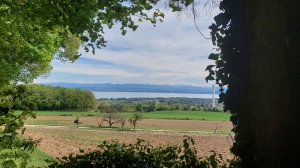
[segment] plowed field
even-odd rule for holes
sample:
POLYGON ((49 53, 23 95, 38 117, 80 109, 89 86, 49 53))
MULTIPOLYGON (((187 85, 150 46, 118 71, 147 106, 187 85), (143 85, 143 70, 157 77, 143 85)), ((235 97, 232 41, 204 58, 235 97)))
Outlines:
MULTIPOLYGON (((83 125, 95 125, 95 128, 83 127, 75 128, 73 122, 75 117, 66 117, 58 116, 56 117, 38 117, 38 120, 43 121, 60 121, 64 126, 48 126, 44 125, 36 126, 26 126, 27 128, 25 135, 27 137, 31 137, 35 139, 42 138, 39 148, 41 149, 51 156, 56 157, 60 157, 68 155, 72 153, 78 153, 79 149, 83 149, 87 152, 97 149, 97 145, 104 141, 116 140, 116 139, 123 143, 135 143, 137 138, 151 141, 154 146, 164 144, 182 143, 185 136, 189 136, 193 138, 195 142, 195 146, 198 151, 198 154, 202 156, 207 156, 212 154, 208 151, 213 150, 227 158, 232 158, 229 149, 232 144, 232 138, 223 132, 229 132, 232 128, 231 122, 218 122, 187 120, 169 120, 147 119, 138 122, 137 129, 136 131, 129 130, 121 131, 115 129, 122 126, 116 124, 114 129, 104 128, 97 128, 97 122, 95 117, 85 117, 79 118, 83 125), (217 134, 213 133, 217 127, 217 134), (70 126, 66 126, 68 122, 70 126)), ((127 122, 126 128, 130 128, 130 126, 127 122)))

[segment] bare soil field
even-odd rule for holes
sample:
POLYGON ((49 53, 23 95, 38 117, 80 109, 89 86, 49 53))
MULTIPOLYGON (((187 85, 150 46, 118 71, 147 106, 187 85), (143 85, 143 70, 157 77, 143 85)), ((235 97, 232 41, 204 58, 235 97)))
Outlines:
MULTIPOLYGON (((191 120, 175 120, 153 119, 143 119, 137 123, 137 129, 150 130, 174 130, 179 131, 188 130, 193 131, 191 130, 199 131, 203 131, 214 132, 215 127, 218 127, 217 131, 222 131, 229 132, 232 128, 232 123, 227 121, 213 121, 191 120)), ((38 118, 36 119, 27 119, 28 122, 37 120, 42 121, 54 121, 63 125, 74 125, 74 120, 77 118, 73 116, 38 116, 38 118)), ((79 119, 83 126, 86 125, 98 127, 97 121, 97 117, 79 117, 79 119)), ((125 125, 125 127, 131 128, 130 124, 127 122, 125 125)), ((113 126, 121 127, 121 125, 119 124, 114 124, 113 126)), ((108 128, 108 126, 107 122, 103 125, 108 128)))
MULTIPOLYGON (((147 119, 143 120, 138 123, 137 128, 142 130, 130 131, 117 131, 113 129, 106 129, 100 128, 88 129, 83 127, 79 128, 74 127, 74 117, 66 116, 62 116, 50 117, 47 116, 43 117, 38 117, 38 120, 52 120, 70 123, 72 127, 68 126, 26 126, 25 137, 31 137, 34 139, 42 138, 39 148, 51 156, 56 157, 69 156, 67 155, 79 153, 79 149, 85 150, 86 152, 96 150, 98 145, 104 141, 118 140, 122 143, 135 143, 138 138, 140 139, 149 140, 153 146, 171 144, 181 144, 186 135, 193 138, 195 142, 195 148, 197 149, 199 156, 208 156, 211 154, 210 150, 215 150, 218 154, 222 154, 226 158, 233 158, 232 154, 230 154, 229 149, 232 144, 232 140, 228 134, 213 134, 215 128, 218 126, 218 130, 229 131, 233 128, 230 122, 218 122, 187 120, 169 120, 147 119), (184 133, 180 131, 184 129, 184 133)), ((95 117, 83 117, 79 120, 84 124, 97 126, 97 122, 95 117)))

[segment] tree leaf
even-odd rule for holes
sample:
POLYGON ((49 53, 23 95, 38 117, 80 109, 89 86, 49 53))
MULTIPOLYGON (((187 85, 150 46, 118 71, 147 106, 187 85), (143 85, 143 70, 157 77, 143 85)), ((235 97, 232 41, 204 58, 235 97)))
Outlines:
POLYGON ((229 77, 228 76, 224 74, 224 75, 221 76, 221 80, 223 85, 225 85, 229 84, 229 77))
POLYGON ((219 58, 219 56, 220 54, 211 53, 208 57, 208 59, 214 60, 218 60, 219 58))
POLYGON ((214 65, 208 65, 205 70, 205 71, 210 70, 214 67, 216 66, 214 65))
POLYGON ((205 79, 207 83, 208 81, 209 80, 214 80, 216 79, 212 76, 207 76, 205 79))

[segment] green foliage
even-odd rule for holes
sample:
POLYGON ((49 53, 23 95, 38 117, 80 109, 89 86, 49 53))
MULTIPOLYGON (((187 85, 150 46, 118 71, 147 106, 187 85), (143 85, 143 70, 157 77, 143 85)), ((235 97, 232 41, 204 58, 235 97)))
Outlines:
MULTIPOLYGON (((167 111, 163 111, 149 112, 143 113, 144 117, 148 119, 172 119, 179 120, 188 117, 192 120, 200 120, 203 118, 208 121, 229 121, 230 117, 230 113, 219 112, 203 111, 192 111, 174 110, 172 110, 167 111)), ((99 113, 93 112, 75 112, 55 111, 37 111, 36 114, 38 116, 89 116, 95 116, 99 115, 99 113)), ((132 112, 123 113, 123 111, 120 115, 125 114, 128 116, 132 116, 132 112)), ((35 123, 35 121, 30 121, 30 123, 35 123)), ((101 113, 104 114, 106 113, 101 113)))
POLYGON ((149 111, 157 111, 159 102, 157 100, 153 100, 153 101, 149 103, 149 111))
POLYGON ((158 108, 159 112, 160 111, 170 110, 170 108, 167 102, 164 102, 160 104, 158 108))
POLYGON ((35 148, 35 149, 31 154, 30 152, 31 159, 29 163, 27 165, 28 168, 35 168, 39 167, 40 168, 44 168, 48 167, 48 163, 45 160, 53 158, 51 157, 41 150, 37 148, 35 148))
POLYGON ((89 0, 85 1, 73 1, 69 0, 61 1, 36 0, 30 1, 20 1, 2 0, 0 6, 0 29, 2 33, 0 35, 0 63, 2 68, 0 70, 0 83, 7 83, 12 80, 17 81, 30 82, 36 77, 47 73, 51 70, 50 61, 54 58, 58 59, 64 62, 67 61, 73 62, 81 55, 77 51, 81 42, 87 53, 91 48, 93 53, 95 53, 95 48, 105 47, 106 42, 103 36, 104 32, 103 28, 105 25, 110 28, 117 22, 121 23, 121 34, 125 35, 128 28, 134 31, 139 27, 133 21, 132 16, 138 15, 142 19, 149 21, 155 25, 158 18, 161 22, 164 14, 157 10, 153 12, 153 16, 148 16, 147 10, 151 9, 157 2, 157 0, 145 1, 128 1, 126 0, 106 1, 89 0), (130 2, 130 6, 124 5, 126 2, 130 2), (56 53, 55 57, 52 56, 56 53))
POLYGON ((79 124, 81 124, 80 120, 79 122, 79 117, 77 116, 77 117, 74 121, 74 125, 75 123, 78 129, 79 124))
MULTIPOLYGON (((100 149, 90 153, 84 154, 80 154, 75 156, 71 155, 70 156, 61 158, 60 162, 56 161, 48 161, 52 163, 49 168, 60 168, 70 167, 75 168, 84 167, 88 168, 91 167, 109 167, 136 168, 140 167, 145 168, 161 168, 165 167, 172 168, 218 168, 233 168, 232 165, 227 163, 223 160, 222 155, 218 155, 212 151, 212 155, 208 157, 198 157, 196 149, 193 147, 194 143, 193 139, 188 137, 183 140, 183 145, 171 145, 154 147, 147 141, 140 139, 138 139, 136 143, 127 145, 118 141, 107 142, 105 141, 97 147, 100 149)), ((229 160, 226 162, 230 162, 229 160)))
POLYGON ((208 27, 211 31, 212 43, 218 47, 217 49, 221 53, 213 53, 209 55, 209 59, 215 60, 215 65, 210 65, 205 69, 209 71, 209 74, 206 78, 206 80, 215 80, 220 87, 221 92, 219 102, 224 104, 224 111, 229 111, 232 115, 230 118, 234 126, 232 131, 235 132, 235 142, 231 150, 235 155, 245 157, 248 163, 254 163, 253 157, 254 159, 252 148, 251 148, 249 136, 250 131, 250 127, 246 126, 250 115, 247 110, 240 108, 245 106, 246 99, 245 96, 247 87, 249 83, 248 61, 247 52, 250 52, 244 48, 249 46, 245 29, 248 29, 247 23, 248 21, 245 16, 246 12, 245 7, 246 6, 245 1, 231 0, 224 0, 220 2, 219 8, 222 12, 214 17, 215 23, 208 27), (225 93, 224 86, 228 85, 228 89, 225 93), (215 66, 215 70, 211 69, 215 66))
POLYGON ((136 107, 136 111, 139 112, 143 112, 143 105, 139 103, 136 107))
POLYGON ((134 112, 132 116, 133 117, 130 117, 128 121, 129 121, 130 124, 134 126, 134 131, 136 127, 138 121, 142 120, 144 117, 144 115, 142 113, 138 112, 134 112))
POLYGON ((102 112, 131 112, 136 111, 140 111, 149 112, 154 111, 177 110, 188 110, 205 111, 209 111, 222 112, 224 107, 220 104, 216 103, 216 107, 212 109, 212 100, 210 99, 198 98, 131 98, 127 99, 121 98, 117 98, 115 99, 99 99, 97 100, 101 103, 98 105, 98 109, 102 112), (204 107, 208 107, 204 109, 204 107))
POLYGON ((21 130, 21 134, 23 134, 26 128, 22 128, 24 125, 24 121, 27 117, 31 117, 35 118, 36 117, 34 112, 29 109, 35 106, 26 96, 26 85, 8 85, 10 86, 1 87, 0 90, 0 98, 1 96, 0 105, 0 165, 3 167, 16 167, 16 159, 20 160, 20 165, 25 166, 30 160, 30 153, 34 150, 36 145, 38 144, 40 140, 25 139, 19 136, 17 130, 21 130), (22 111, 18 112, 11 110, 11 107, 16 104, 22 111), (27 106, 20 103, 21 102, 26 102, 27 106))
MULTIPOLYGON (((78 89, 59 87, 45 86, 47 85, 30 84, 32 85, 28 85, 28 88, 26 92, 29 97, 30 97, 31 101, 35 102, 38 110, 66 110, 87 111, 91 110, 93 111, 97 108, 98 104, 98 102, 94 95, 91 91, 78 89)), ((17 107, 14 108, 17 109, 17 107)))

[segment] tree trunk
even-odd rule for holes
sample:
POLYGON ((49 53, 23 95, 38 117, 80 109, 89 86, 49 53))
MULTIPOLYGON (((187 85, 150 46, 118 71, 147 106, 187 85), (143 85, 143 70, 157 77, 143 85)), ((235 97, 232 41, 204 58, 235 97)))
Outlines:
POLYGON ((300 154, 300 107, 300 44, 300 4, 299 0, 245 0, 246 4, 245 8, 247 29, 244 33, 248 34, 249 40, 248 46, 249 56, 249 83, 246 97, 248 102, 243 110, 250 110, 248 122, 249 130, 249 142, 250 148, 249 150, 253 155, 254 164, 248 167, 265 167, 269 168, 284 167, 298 167, 300 154))

